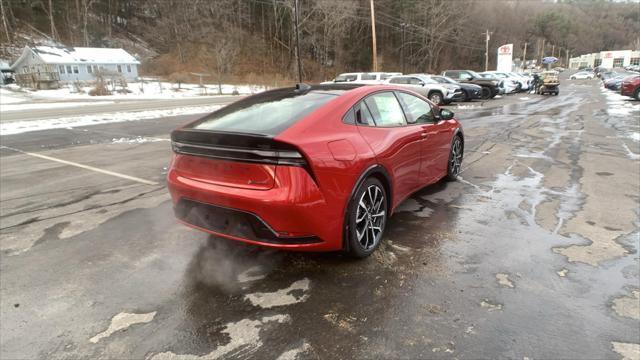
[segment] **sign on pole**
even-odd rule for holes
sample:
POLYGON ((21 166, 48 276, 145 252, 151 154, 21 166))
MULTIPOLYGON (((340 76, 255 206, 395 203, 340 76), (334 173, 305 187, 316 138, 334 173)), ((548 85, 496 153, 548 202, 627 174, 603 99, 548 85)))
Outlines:
POLYGON ((508 72, 512 71, 512 67, 513 63, 512 59, 513 57, 513 44, 507 44, 499 47, 497 53, 497 71, 502 72, 508 72))

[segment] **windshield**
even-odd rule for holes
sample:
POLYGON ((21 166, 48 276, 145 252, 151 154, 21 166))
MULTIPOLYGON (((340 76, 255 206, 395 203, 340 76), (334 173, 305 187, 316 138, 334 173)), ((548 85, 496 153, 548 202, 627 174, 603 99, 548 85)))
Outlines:
POLYGON ((473 71, 468 71, 470 75, 471 75, 476 78, 480 78, 483 77, 479 74, 473 71))

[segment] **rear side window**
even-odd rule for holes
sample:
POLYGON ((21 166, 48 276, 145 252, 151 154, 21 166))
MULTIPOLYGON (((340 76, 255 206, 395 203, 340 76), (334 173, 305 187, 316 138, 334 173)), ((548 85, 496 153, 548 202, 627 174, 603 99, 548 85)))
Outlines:
POLYGON ((374 74, 362 74, 361 77, 362 80, 376 80, 376 75, 374 74))
POLYGON ((405 110, 405 112, 408 118, 408 122, 413 123, 421 124, 434 122, 435 120, 431 107, 427 102, 417 97, 407 93, 402 92, 398 92, 397 94, 405 110))
POLYGON ((368 97, 364 100, 374 119, 376 126, 381 127, 388 127, 401 126, 405 125, 405 120, 403 111, 395 95, 391 92, 381 92, 368 97))
POLYGON ((297 93, 290 89, 284 89, 268 92, 241 100, 217 111, 190 125, 193 129, 275 136, 323 105, 338 96, 334 94, 318 92, 297 93))
POLYGON ((334 82, 349 82, 354 81, 357 79, 357 75, 340 75, 335 78, 334 82))
POLYGON ((370 126, 376 126, 374 119, 364 102, 359 102, 354 108, 355 115, 357 124, 361 125, 370 126))

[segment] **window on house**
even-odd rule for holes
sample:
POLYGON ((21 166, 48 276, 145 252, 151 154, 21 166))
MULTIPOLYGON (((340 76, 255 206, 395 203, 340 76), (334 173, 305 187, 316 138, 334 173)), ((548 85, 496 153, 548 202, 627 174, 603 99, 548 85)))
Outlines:
POLYGON ((601 65, 602 63, 602 59, 595 59, 594 62, 594 67, 597 67, 601 65))
POLYGON ((75 65, 73 67, 73 73, 78 74, 79 72, 79 67, 75 65))
POLYGON ((69 75, 70 74, 72 73, 72 67, 70 65, 66 65, 66 71, 69 75))
POLYGON ((131 65, 127 65, 127 72, 131 73, 132 72, 132 68, 131 65))
POLYGON ((87 65, 87 73, 92 74, 93 72, 93 70, 92 65, 87 65))
POLYGON ((121 65, 117 65, 117 71, 120 73, 122 73, 122 69, 121 65))
POLYGON ((59 67, 59 72, 60 74, 64 74, 66 73, 65 70, 65 66, 61 65, 59 67))
POLYGON ((631 58, 630 61, 630 65, 640 65, 640 58, 631 58))

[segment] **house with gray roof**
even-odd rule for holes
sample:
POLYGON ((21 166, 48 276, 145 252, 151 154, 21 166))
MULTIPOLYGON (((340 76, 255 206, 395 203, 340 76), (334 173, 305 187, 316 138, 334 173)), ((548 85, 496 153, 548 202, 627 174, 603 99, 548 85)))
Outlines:
POLYGON ((122 48, 98 48, 51 46, 36 46, 34 47, 25 47, 21 55, 11 67, 16 75, 16 80, 20 85, 41 89, 58 87, 60 82, 91 81, 95 79, 96 72, 100 71, 122 77, 127 80, 132 80, 138 77, 138 67, 141 63, 122 48))

